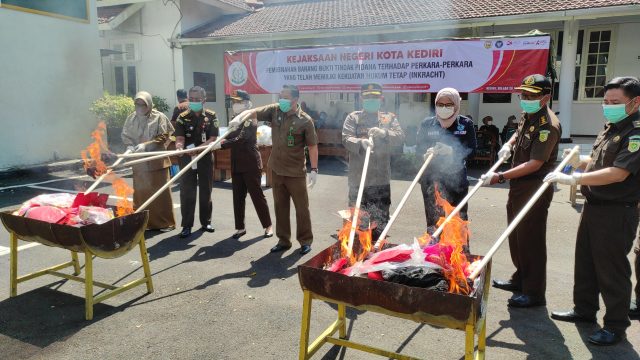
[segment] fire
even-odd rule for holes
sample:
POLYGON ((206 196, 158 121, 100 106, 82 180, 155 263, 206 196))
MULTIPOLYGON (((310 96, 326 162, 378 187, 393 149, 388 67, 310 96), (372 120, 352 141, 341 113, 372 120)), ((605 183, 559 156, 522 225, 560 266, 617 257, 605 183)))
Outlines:
POLYGON ((338 234, 338 238, 341 244, 341 250, 340 257, 348 259, 348 265, 352 265, 357 262, 365 259, 373 247, 372 242, 372 231, 370 227, 365 230, 361 230, 361 220, 366 213, 364 211, 360 210, 356 226, 356 235, 359 241, 360 247, 360 252, 356 256, 354 249, 349 250, 348 246, 350 231, 351 231, 352 221, 345 221, 344 225, 338 234))
POLYGON ((116 177, 113 181, 112 185, 115 193, 119 198, 116 203, 117 210, 116 211, 116 215, 117 217, 128 215, 133 213, 133 206, 132 202, 128 200, 128 197, 132 195, 134 191, 126 182, 126 181, 121 178, 116 177))
POLYGON ((428 245, 429 245, 433 238, 432 237, 428 232, 425 232, 423 235, 417 238, 420 247, 424 247, 428 245))
MULTIPOLYGON (((441 234, 439 244, 443 246, 448 246, 452 248, 452 252, 449 261, 450 266, 444 269, 444 274, 450 283, 449 292, 468 295, 471 289, 467 281, 465 270, 469 264, 463 250, 463 246, 468 244, 469 233, 468 226, 468 222, 456 215, 445 225, 441 234)), ((445 215, 439 219, 437 226, 441 225, 454 208, 454 207, 445 200, 441 195, 436 186, 435 192, 436 204, 444 209, 445 215)))
POLYGON ((98 126, 91 134, 91 136, 94 140, 87 148, 81 151, 81 156, 83 160, 83 165, 85 170, 91 168, 95 168, 95 176, 99 176, 103 174, 107 171, 107 167, 100 157, 103 151, 108 149, 106 142, 103 140, 106 130, 106 126, 104 122, 99 122, 98 126))

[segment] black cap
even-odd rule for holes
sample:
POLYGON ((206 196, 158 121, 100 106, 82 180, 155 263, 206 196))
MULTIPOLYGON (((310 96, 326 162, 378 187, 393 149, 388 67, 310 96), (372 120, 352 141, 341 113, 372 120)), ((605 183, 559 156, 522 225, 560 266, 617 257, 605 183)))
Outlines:
POLYGON ((250 100, 250 96, 246 91, 240 90, 235 90, 231 92, 230 98, 237 101, 250 100))
POLYGON ((380 84, 374 83, 366 83, 361 86, 361 94, 362 96, 371 95, 378 95, 378 96, 382 95, 382 87, 380 84))
POLYGON ((186 99, 188 97, 187 92, 185 89, 178 89, 176 93, 177 98, 182 99, 186 99))
POLYGON ((539 74, 533 74, 523 78, 521 86, 515 88, 516 90, 520 90, 538 94, 539 93, 547 94, 551 93, 552 85, 551 87, 551 82, 548 78, 543 75, 539 74))

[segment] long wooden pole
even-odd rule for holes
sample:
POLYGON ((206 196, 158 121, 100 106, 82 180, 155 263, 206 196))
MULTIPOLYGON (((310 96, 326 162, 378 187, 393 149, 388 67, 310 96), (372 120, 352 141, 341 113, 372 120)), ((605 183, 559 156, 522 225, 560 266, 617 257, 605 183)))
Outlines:
MULTIPOLYGON (((349 235, 348 244, 347 257, 351 256, 355 234, 356 228, 357 226, 361 203, 364 190, 370 157, 372 146, 368 146, 366 150, 360 184, 358 191, 356 202, 354 209, 353 218, 349 235)), ((373 140, 371 136, 368 140, 372 143, 373 140)))
POLYGON ((178 150, 167 153, 163 152, 157 155, 151 156, 145 158, 129 161, 121 165, 124 167, 131 166, 137 164, 153 160, 165 158, 169 156, 177 155, 182 154, 193 152, 204 151, 208 148, 200 146, 200 147, 189 149, 178 150))
MULTIPOLYGON (((443 230, 445 226, 453 217, 457 215, 470 199, 482 186, 484 181, 480 178, 477 183, 468 193, 462 200, 446 218, 444 222, 440 225, 432 235, 433 239, 440 235, 443 230)), ((486 174, 493 172, 505 161, 507 157, 505 156, 499 159, 487 172, 486 174)))
MULTIPOLYGON (((112 172, 114 167, 118 166, 123 160, 123 158, 118 158, 106 172, 96 179, 92 185, 84 192, 84 195, 86 195, 93 191, 106 177, 106 176, 112 172)), ((129 154, 132 150, 128 150, 123 154, 129 154)))
POLYGON ((434 157, 432 152, 427 158, 418 172, 418 173, 410 185, 408 189, 394 211, 387 224, 380 235, 374 246, 375 251, 379 250, 384 244, 387 234, 409 197, 415 187, 422 176, 424 172, 434 157))
MULTIPOLYGON (((469 279, 474 280, 479 275, 481 271, 488 263, 503 243, 526 215, 546 189, 550 186, 550 182, 544 182, 537 191, 525 205, 518 214, 511 222, 507 228, 497 240, 482 260, 476 269, 470 274, 469 279)), ((562 171, 572 157, 579 152, 579 146, 576 145, 567 156, 565 156, 561 163, 556 167, 554 171, 562 171)))
MULTIPOLYGON (((153 160, 164 157, 168 156, 172 156, 186 153, 191 152, 198 152, 205 149, 207 146, 201 146, 189 149, 177 150, 164 151, 146 152, 125 154, 116 155, 120 158, 130 159, 131 158, 146 157, 144 156, 155 157, 153 158, 146 158, 140 162, 153 160)), ((133 162, 123 164, 123 166, 127 166, 127 164, 131 164, 133 162)))
POLYGON ((203 151, 198 155, 194 158, 186 165, 174 176, 164 185, 152 196, 145 202, 141 206, 137 208, 135 212, 137 213, 144 210, 147 207, 164 191, 172 185, 176 181, 185 173, 190 170, 191 166, 202 158, 206 155, 210 154, 211 150, 237 128, 236 126, 235 128, 229 129, 225 134, 221 136, 214 142, 205 147, 203 151))

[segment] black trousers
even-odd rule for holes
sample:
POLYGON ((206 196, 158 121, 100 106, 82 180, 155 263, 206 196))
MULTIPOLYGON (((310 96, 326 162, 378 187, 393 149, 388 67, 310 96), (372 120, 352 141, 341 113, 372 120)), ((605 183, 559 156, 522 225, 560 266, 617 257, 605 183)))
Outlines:
MULTIPOLYGON (((548 210, 553 197, 553 187, 550 186, 535 203, 509 237, 509 245, 512 261, 516 269, 511 278, 512 282, 521 285, 523 294, 538 297, 544 297, 546 290, 546 265, 547 261, 546 242, 546 233, 548 210)), ((533 179, 529 180, 511 180, 507 204, 507 219, 510 224, 531 197, 539 188, 542 184, 542 180, 533 179)))
MULTIPOLYGON (((435 185, 436 183, 429 180, 425 180, 420 182, 424 204, 427 226, 436 226, 439 218, 445 216, 444 212, 440 207, 436 205, 435 194, 435 185)), ((457 206, 468 193, 468 186, 456 187, 457 188, 448 187, 438 182, 438 189, 442 197, 453 206, 457 206)), ((465 205, 458 214, 464 220, 468 220, 468 204, 465 205)))
POLYGON ((638 211, 635 206, 611 205, 592 205, 586 202, 581 216, 576 243, 573 299, 576 311, 585 316, 594 316, 599 309, 599 295, 602 296, 606 310, 604 317, 604 328, 617 332, 623 332, 631 325, 628 316, 632 287, 631 276, 632 272, 630 263, 627 257, 633 246, 638 225, 638 211))
MULTIPOLYGON (((361 202, 361 209, 368 213, 371 221, 377 224, 376 228, 372 232, 372 240, 377 240, 389 221, 390 215, 391 196, 390 185, 382 185, 380 186, 367 186, 363 191, 363 196, 361 202)), ((357 187, 349 187, 349 206, 354 207, 357 199, 358 189, 357 187)))
MULTIPOLYGON (((181 226, 190 228, 193 227, 196 202, 196 196, 199 201, 199 219, 202 226, 211 224, 212 210, 212 201, 211 197, 213 182, 213 164, 211 155, 206 155, 197 162, 197 169, 193 170, 190 166, 189 169, 180 179, 180 190, 181 212, 182 217, 181 226)), ((191 156, 182 156, 179 161, 182 170, 191 160, 191 156)))
POLYGON ((261 178, 262 174, 260 169, 256 169, 256 171, 252 171, 236 173, 232 173, 232 180, 233 200, 235 224, 236 230, 245 229, 245 213, 246 195, 249 193, 260 221, 263 228, 266 228, 272 225, 270 214, 266 198, 261 187, 261 178))

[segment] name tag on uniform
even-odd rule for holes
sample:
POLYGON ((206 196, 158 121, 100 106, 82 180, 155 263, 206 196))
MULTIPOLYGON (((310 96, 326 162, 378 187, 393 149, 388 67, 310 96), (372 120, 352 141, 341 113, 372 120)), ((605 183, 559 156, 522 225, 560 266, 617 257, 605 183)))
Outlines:
POLYGON ((293 127, 290 127, 289 129, 289 133, 287 137, 287 145, 288 147, 292 147, 295 145, 293 133, 293 127))
POLYGON ((206 134, 207 133, 203 132, 201 138, 201 139, 203 143, 206 142, 207 138, 206 139, 206 134))
POLYGON ((468 132, 465 131, 454 131, 454 135, 464 135, 468 132))
POLYGON ((438 136, 439 134, 439 132, 437 131, 428 131, 427 134, 427 136, 438 136))

